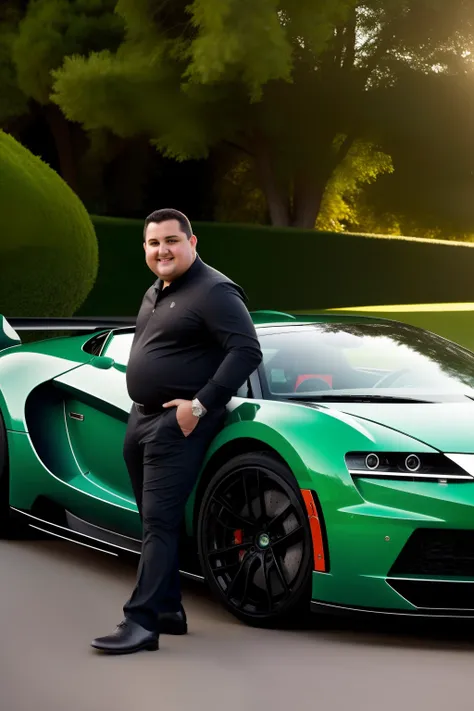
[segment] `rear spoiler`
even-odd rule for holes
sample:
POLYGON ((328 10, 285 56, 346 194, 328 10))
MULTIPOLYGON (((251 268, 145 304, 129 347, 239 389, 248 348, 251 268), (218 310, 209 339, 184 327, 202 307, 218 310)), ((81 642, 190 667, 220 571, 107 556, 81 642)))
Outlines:
POLYGON ((80 334, 131 327, 135 326, 136 319, 132 317, 50 317, 6 317, 0 314, 0 351, 21 344, 22 340, 19 335, 20 331, 55 332, 76 332, 80 334))
POLYGON ((135 326, 136 322, 136 317, 50 317, 11 317, 5 316, 6 320, 15 331, 71 331, 90 332, 110 329, 123 328, 135 326))

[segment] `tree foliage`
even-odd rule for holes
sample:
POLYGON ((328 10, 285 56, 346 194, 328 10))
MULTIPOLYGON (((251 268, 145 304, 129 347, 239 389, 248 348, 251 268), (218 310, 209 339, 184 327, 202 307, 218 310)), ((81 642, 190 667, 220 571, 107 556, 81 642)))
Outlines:
POLYGON ((66 56, 100 50, 106 47, 117 49, 123 37, 123 24, 118 15, 114 13, 115 0, 30 0, 24 16, 19 24, 17 36, 13 45, 13 60, 17 70, 18 84, 23 93, 43 105, 49 103, 52 84, 51 71, 61 66, 66 56))
MULTIPOLYGON (((365 141, 359 140, 354 142, 345 159, 338 165, 327 184, 316 224, 317 229, 339 232, 345 230, 349 224, 352 229, 360 230, 361 226, 358 208, 358 202, 365 186, 372 184, 382 175, 393 173, 393 165, 391 156, 379 150, 372 144, 365 141)), ((339 137, 339 144, 343 141, 345 137, 339 137)))
POLYGON ((474 0, 308 0, 124 0, 118 0, 117 11, 126 24, 126 38, 117 51, 98 51, 87 56, 71 55, 54 75, 54 99, 69 118, 90 129, 104 126, 121 136, 147 135, 163 154, 180 160, 207 156, 211 147, 227 142, 237 146, 253 163, 273 224, 313 227, 338 168, 355 156, 354 145, 372 144, 377 152, 376 131, 366 112, 373 92, 394 88, 407 72, 455 75, 470 71, 472 63, 474 0))
POLYGON ((70 124, 56 105, 51 103, 52 70, 61 66, 66 56, 76 53, 86 53, 103 48, 116 49, 124 38, 124 22, 115 12, 115 0, 3 0, 0 10, 0 125, 18 136, 25 127, 38 121, 47 126, 54 142, 59 170, 62 176, 76 191, 80 191, 78 168, 81 157, 87 150, 87 138, 81 128, 70 124))
POLYGON ((24 115, 28 110, 27 103, 27 98, 18 85, 15 63, 13 59, 13 47, 15 42, 17 29, 21 16, 21 7, 19 1, 8 0, 0 6, 0 121, 0 125, 4 125, 8 121, 13 118, 24 115))
POLYGON ((7 316, 70 316, 82 305, 94 284, 98 268, 98 247, 93 225, 82 203, 57 173, 5 132, 0 131, 0 313, 7 316))

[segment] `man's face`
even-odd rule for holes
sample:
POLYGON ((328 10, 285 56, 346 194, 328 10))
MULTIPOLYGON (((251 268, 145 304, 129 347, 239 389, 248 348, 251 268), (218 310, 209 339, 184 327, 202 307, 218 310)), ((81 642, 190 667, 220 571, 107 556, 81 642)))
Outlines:
POLYGON ((150 223, 147 228, 144 242, 146 265, 167 285, 176 279, 189 269, 195 259, 197 238, 193 235, 189 240, 177 220, 168 220, 158 224, 150 223))

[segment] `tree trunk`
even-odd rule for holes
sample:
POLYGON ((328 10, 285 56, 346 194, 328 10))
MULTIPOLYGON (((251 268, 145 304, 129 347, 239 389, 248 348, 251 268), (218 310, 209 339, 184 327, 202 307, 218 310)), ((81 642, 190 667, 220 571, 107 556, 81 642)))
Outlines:
POLYGON ((318 177, 306 171, 302 171, 296 176, 294 187, 292 216, 291 225, 303 229, 314 229, 317 217, 320 211, 323 198, 327 183, 327 180, 318 177))
POLYGON ((71 132, 71 126, 58 107, 54 105, 47 105, 44 110, 49 127, 54 140, 58 158, 60 175, 71 188, 77 193, 78 186, 77 175, 77 168, 74 154, 72 137, 71 132))
POLYGON ((268 145, 263 137, 260 137, 255 141, 254 152, 257 170, 259 177, 261 186, 265 196, 272 226, 276 226, 285 227, 290 225, 290 203, 288 191, 278 178, 277 173, 271 159, 271 154, 268 145))

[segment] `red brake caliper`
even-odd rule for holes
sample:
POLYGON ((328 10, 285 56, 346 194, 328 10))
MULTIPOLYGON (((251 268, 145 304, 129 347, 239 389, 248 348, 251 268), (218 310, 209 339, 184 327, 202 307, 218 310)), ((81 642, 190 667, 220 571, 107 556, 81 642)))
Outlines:
MULTIPOLYGON (((234 543, 235 545, 242 544, 243 540, 243 533, 242 529, 239 529, 234 531, 234 543)), ((239 553, 239 562, 241 561, 245 554, 245 550, 240 550, 239 553)))

